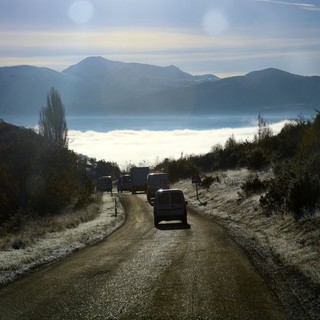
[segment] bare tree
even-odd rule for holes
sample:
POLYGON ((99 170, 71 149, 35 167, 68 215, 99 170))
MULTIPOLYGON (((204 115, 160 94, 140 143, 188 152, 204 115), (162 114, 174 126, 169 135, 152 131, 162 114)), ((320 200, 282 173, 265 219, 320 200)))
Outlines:
POLYGON ((254 141, 258 143, 259 143, 266 139, 271 137, 273 134, 272 130, 267 123, 263 118, 259 112, 258 119, 258 132, 254 137, 254 141))
POLYGON ((68 146, 67 132, 68 132, 67 126, 65 118, 65 108, 62 103, 61 98, 59 92, 55 88, 51 88, 51 89, 47 96, 47 106, 42 108, 40 111, 39 127, 39 131, 42 136, 49 142, 55 144, 60 147, 64 147, 67 148, 68 146))

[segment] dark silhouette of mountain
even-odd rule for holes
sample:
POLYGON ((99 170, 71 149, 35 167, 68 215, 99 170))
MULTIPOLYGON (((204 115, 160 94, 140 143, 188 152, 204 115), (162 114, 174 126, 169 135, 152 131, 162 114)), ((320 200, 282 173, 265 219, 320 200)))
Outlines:
POLYGON ((52 86, 61 87, 63 84, 63 76, 58 72, 45 68, 40 68, 29 66, 17 66, 13 67, 6 67, 0 68, 0 114, 11 113, 32 113, 36 110, 39 111, 40 107, 46 103, 46 94, 42 94, 48 91, 48 85, 52 86))
MULTIPOLYGON (((174 66, 162 67, 144 64, 116 62, 105 59, 101 57, 89 57, 77 64, 68 68, 62 72, 65 75, 71 76, 78 79, 81 83, 78 87, 82 89, 77 93, 72 95, 73 101, 69 103, 72 105, 76 104, 83 112, 90 111, 92 108, 99 112, 119 111, 119 106, 124 101, 129 101, 133 99, 139 99, 143 100, 143 97, 169 89, 195 85, 201 79, 184 72, 174 66)), ((211 82, 220 79, 211 74, 211 82)), ((124 106, 120 111, 126 112, 130 106, 124 106)), ((134 112, 134 109, 129 111, 134 112)))
MULTIPOLYGON (((308 77, 291 74, 287 72, 271 68, 269 69, 252 72, 244 76, 239 76, 222 79, 214 82, 204 82, 198 85, 186 88, 173 89, 146 97, 144 99, 152 112, 162 111, 167 112, 174 110, 178 113, 182 112, 203 114, 252 112, 257 114, 264 111, 297 111, 297 115, 305 110, 309 111, 320 105, 320 77, 316 76, 308 77)), ((136 109, 141 106, 142 100, 131 101, 131 105, 136 109)))
POLYGON ((127 113, 132 114, 141 113, 186 113, 195 114, 200 113, 257 112, 268 109, 277 110, 284 108, 298 108, 317 107, 320 103, 320 77, 316 76, 308 77, 292 74, 276 69, 269 69, 248 73, 247 75, 220 79, 213 75, 194 76, 184 72, 174 66, 162 67, 144 64, 111 61, 101 57, 89 57, 61 72, 57 72, 51 69, 26 66, 4 67, 0 69, 0 119, 2 114, 38 115, 41 107, 46 104, 46 96, 52 86, 59 91, 68 115, 95 114, 120 114, 127 113))
POLYGON ((101 57, 89 57, 75 65, 71 66, 60 73, 46 68, 39 68, 30 66, 0 67, 0 114, 37 114, 42 106, 46 104, 46 96, 52 85, 60 92, 62 100, 66 107, 67 114, 79 114, 108 113, 114 111, 126 112, 127 107, 123 110, 119 110, 118 106, 124 101, 129 101, 133 99, 142 99, 146 96, 165 90, 187 86, 191 86, 204 81, 216 81, 220 79, 213 75, 199 76, 193 76, 180 70, 176 66, 161 67, 143 64, 117 62, 108 60, 101 57))

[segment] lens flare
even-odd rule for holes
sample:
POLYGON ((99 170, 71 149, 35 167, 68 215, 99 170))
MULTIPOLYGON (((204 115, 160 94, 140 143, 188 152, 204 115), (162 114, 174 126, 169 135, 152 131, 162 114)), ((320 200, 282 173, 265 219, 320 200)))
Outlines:
POLYGON ((74 22, 78 24, 82 24, 87 22, 92 18, 93 14, 93 6, 91 2, 83 0, 84 1, 77 1, 72 4, 69 9, 68 14, 70 19, 74 22))
POLYGON ((205 31, 208 35, 214 36, 218 36, 223 34, 228 28, 229 24, 227 19, 225 15, 222 12, 214 10, 215 11, 210 11, 205 14, 203 18, 203 27, 205 31))

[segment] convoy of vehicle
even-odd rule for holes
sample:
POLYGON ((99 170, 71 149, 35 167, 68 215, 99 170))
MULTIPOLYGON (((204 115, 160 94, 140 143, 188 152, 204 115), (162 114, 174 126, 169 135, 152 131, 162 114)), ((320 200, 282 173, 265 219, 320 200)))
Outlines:
POLYGON ((169 189, 169 181, 168 174, 166 173, 149 173, 147 177, 147 200, 150 202, 155 196, 156 192, 160 189, 169 189))
POLYGON ((132 190, 132 184, 131 175, 121 175, 118 180, 117 191, 123 193, 121 192, 126 191, 131 192, 132 190))
POLYGON ((146 193, 147 189, 147 175, 148 175, 150 171, 149 167, 132 167, 130 171, 131 176, 132 188, 131 190, 133 195, 134 194, 138 192, 138 191, 146 193))
MULTIPOLYGON (((153 205, 154 225, 157 227, 161 221, 181 220, 183 224, 187 224, 187 203, 185 200, 183 192, 178 189, 170 189, 169 182, 169 178, 167 173, 158 172, 150 173, 149 167, 133 167, 130 172, 130 174, 124 174, 118 177, 117 188, 118 193, 125 191, 131 192, 134 194, 141 191, 146 193, 148 202, 153 205)), ((98 178, 97 183, 97 190, 102 191, 112 192, 112 181, 111 176, 103 176, 98 178)))
POLYGON ((187 208, 186 210, 187 203, 185 200, 184 195, 182 191, 178 189, 169 189, 163 190, 161 189, 156 192, 155 199, 153 206, 154 210, 154 225, 157 227, 159 223, 164 220, 166 221, 173 220, 181 220, 183 224, 187 224, 187 208))
POLYGON ((112 192, 112 181, 111 176, 102 176, 98 178, 97 183, 97 190, 99 191, 103 191, 112 192))

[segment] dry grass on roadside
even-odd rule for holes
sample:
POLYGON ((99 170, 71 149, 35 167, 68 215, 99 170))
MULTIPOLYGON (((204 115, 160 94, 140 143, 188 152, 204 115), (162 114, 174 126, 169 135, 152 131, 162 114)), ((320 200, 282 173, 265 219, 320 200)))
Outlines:
POLYGON ((24 221, 19 231, 0 237, 0 250, 20 249, 25 248, 40 238, 44 237, 47 233, 59 232, 68 229, 76 228, 80 224, 86 222, 91 221, 97 217, 99 213, 99 206, 101 202, 102 193, 97 193, 95 196, 94 201, 85 208, 75 210, 71 207, 65 209, 61 214, 53 216, 37 217, 28 221, 24 221))
POLYGON ((47 221, 43 220, 29 229, 25 228, 25 233, 17 234, 11 237, 7 236, 8 246, 15 241, 30 241, 25 248, 21 247, 18 251, 9 246, 6 250, 0 250, 0 287, 15 280, 19 277, 29 272, 35 268, 63 258, 75 251, 80 249, 91 243, 101 240, 110 234, 115 230, 123 223, 125 214, 120 202, 117 206, 117 216, 115 216, 115 196, 106 192, 97 195, 97 200, 85 210, 73 212, 69 211, 59 216, 49 229, 47 221), (95 219, 76 225, 81 221, 85 221, 94 217, 96 215, 95 219), (52 230, 60 230, 63 226, 63 230, 55 232, 52 230), (35 237, 37 232, 39 232, 39 237, 35 237), (33 232, 33 238, 29 235, 33 232), (56 224, 55 228, 51 227, 56 224), (35 230, 39 227, 38 231, 35 230))
POLYGON ((258 174, 260 180, 264 180, 268 179, 272 176, 271 172, 262 172, 258 173, 245 170, 232 170, 225 172, 215 172, 210 174, 214 177, 219 176, 219 182, 216 181, 207 188, 199 187, 199 199, 206 205, 202 205, 196 198, 195 187, 190 181, 180 181, 174 186, 182 189, 185 193, 189 203, 200 211, 209 216, 213 217, 228 228, 234 229, 253 240, 258 241, 269 248, 277 258, 281 260, 285 265, 293 266, 318 283, 320 283, 320 213, 316 213, 314 216, 303 218, 297 222, 291 214, 281 214, 267 215, 262 209, 259 203, 260 194, 254 194, 246 195, 241 188, 244 182, 251 180, 258 174))

